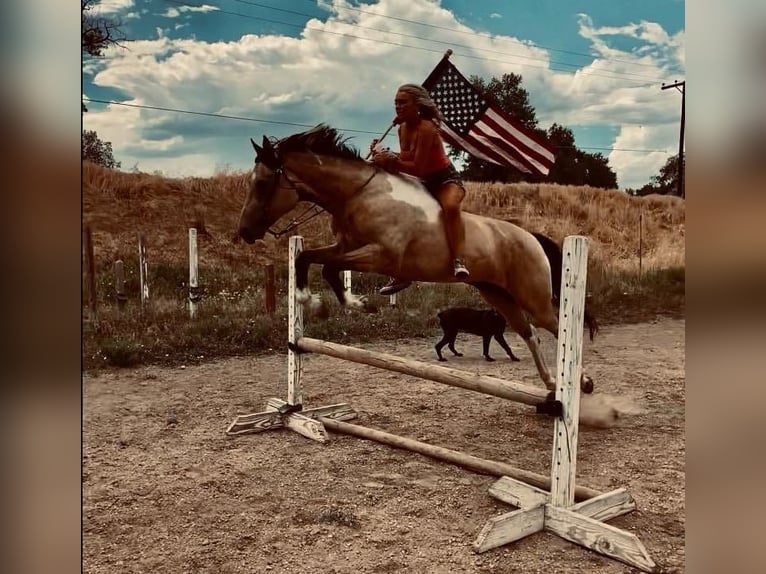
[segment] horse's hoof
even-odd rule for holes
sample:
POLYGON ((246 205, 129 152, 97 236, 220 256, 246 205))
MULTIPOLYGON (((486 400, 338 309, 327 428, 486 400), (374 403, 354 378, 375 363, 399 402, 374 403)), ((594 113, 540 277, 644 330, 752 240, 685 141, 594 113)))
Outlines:
POLYGON ((536 405, 536 412, 539 414, 544 414, 556 417, 563 416, 563 405, 561 401, 548 399, 547 400, 536 405))
POLYGON ((592 394, 594 389, 594 384, 592 378, 584 374, 581 383, 581 391, 586 394, 592 394))
POLYGON ((514 362, 518 362, 521 360, 518 357, 514 356, 510 356, 510 359, 514 362))
POLYGON ((485 356, 486 361, 489 362, 494 362, 495 360, 496 359, 487 356, 486 358, 485 356))
POLYGON ((439 358, 438 360, 441 362, 447 362, 447 359, 445 358, 439 358))

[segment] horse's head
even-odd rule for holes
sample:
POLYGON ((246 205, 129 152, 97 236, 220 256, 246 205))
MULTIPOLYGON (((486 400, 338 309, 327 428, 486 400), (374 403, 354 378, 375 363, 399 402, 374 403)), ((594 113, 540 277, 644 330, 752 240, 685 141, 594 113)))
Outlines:
POLYGON ((261 147, 250 139, 256 153, 255 164, 251 174, 249 189, 240 215, 239 228, 239 234, 245 242, 250 243, 263 238, 269 227, 298 203, 298 190, 285 176, 283 163, 275 146, 264 135, 261 147))

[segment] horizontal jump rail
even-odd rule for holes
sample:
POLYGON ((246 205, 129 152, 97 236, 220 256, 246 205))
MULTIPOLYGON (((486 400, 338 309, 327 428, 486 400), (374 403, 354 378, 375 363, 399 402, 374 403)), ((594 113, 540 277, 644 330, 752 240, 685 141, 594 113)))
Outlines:
POLYGON ((302 351, 316 353, 418 377, 448 385, 486 394, 533 406, 545 401, 548 394, 548 390, 519 383, 430 364, 389 354, 367 350, 306 337, 300 337, 295 344, 302 351))
MULTIPOLYGON (((505 463, 484 459, 446 448, 432 445, 409 438, 362 426, 348 423, 321 416, 318 418, 326 428, 336 432, 378 442, 393 447, 414 452, 439 460, 453 464, 484 474, 496 476, 507 476, 519 480, 536 487, 550 491, 551 485, 551 478, 529 471, 517 468, 505 463)), ((584 486, 575 486, 575 500, 585 500, 602 495, 600 492, 584 486)))

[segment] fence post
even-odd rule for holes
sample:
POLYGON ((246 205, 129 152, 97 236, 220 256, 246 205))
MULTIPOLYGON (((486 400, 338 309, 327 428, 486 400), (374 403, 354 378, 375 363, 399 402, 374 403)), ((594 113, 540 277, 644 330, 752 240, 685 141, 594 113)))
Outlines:
POLYGON ((643 244, 643 210, 639 214, 639 282, 642 278, 642 266, 643 244))
POLYGON ((96 280, 93 247, 90 227, 88 225, 83 232, 84 236, 83 240, 85 252, 85 260, 86 278, 88 290, 89 314, 89 319, 94 326, 98 326, 97 305, 96 280))
POLYGON ((267 313, 274 314, 276 310, 275 276, 274 268, 274 264, 267 264, 265 267, 265 305, 267 313))
POLYGON ((127 296, 125 292, 125 286, 124 265, 122 260, 117 260, 114 264, 114 271, 115 291, 116 299, 119 310, 123 310, 127 301, 127 296))
POLYGON ((303 236, 290 236, 289 241, 288 287, 288 378, 287 403, 291 405, 302 405, 302 388, 301 379, 303 368, 302 356, 295 344, 303 335, 303 307, 297 303, 294 295, 296 288, 296 273, 295 262, 298 256, 303 250, 303 236))
POLYGON ((141 233, 138 240, 139 262, 140 286, 140 298, 142 311, 148 302, 149 298, 148 271, 148 265, 146 251, 146 245, 144 235, 145 234, 141 233))
POLYGON ((196 228, 189 228, 189 294, 188 292, 190 317, 193 319, 195 317, 197 304, 199 297, 198 287, 199 287, 197 239, 197 232, 196 228))

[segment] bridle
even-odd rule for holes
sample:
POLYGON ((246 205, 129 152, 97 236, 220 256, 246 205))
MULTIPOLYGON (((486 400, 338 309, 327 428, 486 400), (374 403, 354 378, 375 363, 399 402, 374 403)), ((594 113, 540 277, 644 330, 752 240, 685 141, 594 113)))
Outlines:
MULTIPOLYGON (((280 158, 276 156, 278 163, 277 167, 273 171, 272 182, 267 195, 268 201, 267 205, 271 205, 271 201, 279 186, 280 179, 284 178, 291 188, 298 193, 299 200, 310 202, 312 205, 304 210, 298 217, 294 218, 281 230, 273 231, 270 225, 265 231, 277 239, 309 221, 322 213, 325 210, 313 200, 301 195, 300 190, 296 181, 290 178, 284 165, 280 158)), ((366 187, 378 173, 379 170, 376 165, 375 168, 370 176, 351 194, 351 198, 366 187)), ((262 216, 263 220, 268 220, 268 207, 264 212, 262 216)))

